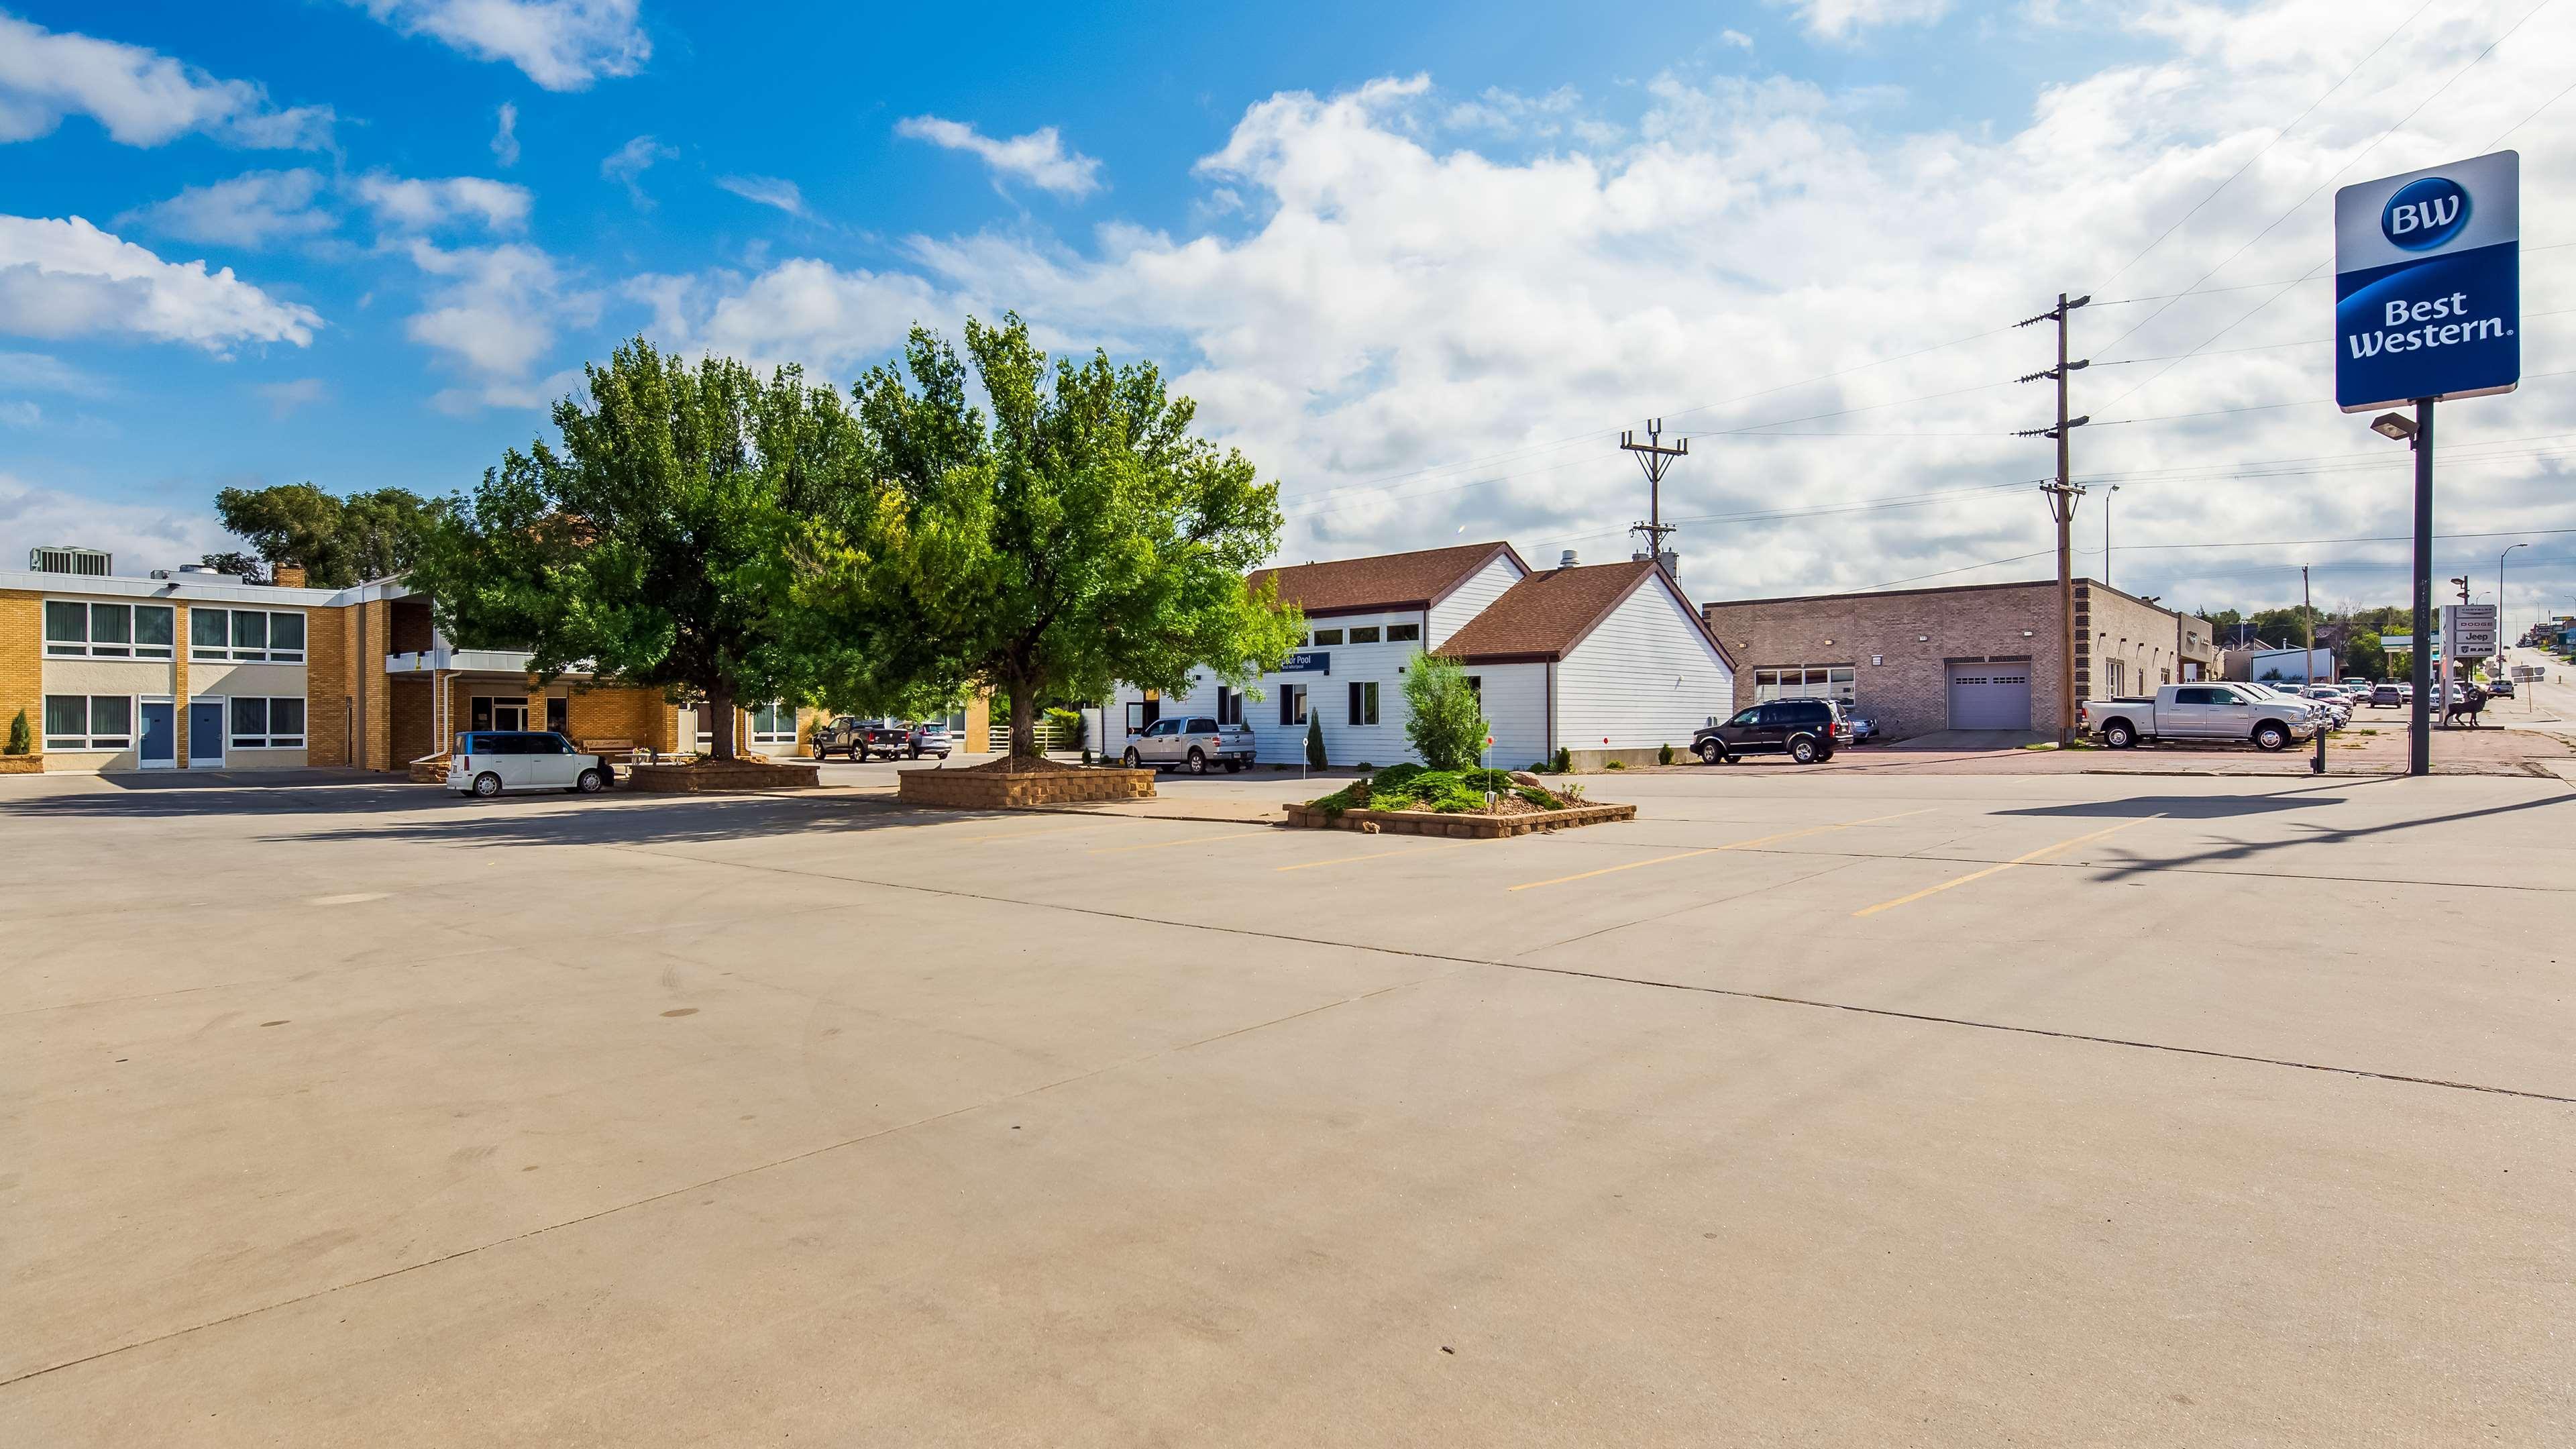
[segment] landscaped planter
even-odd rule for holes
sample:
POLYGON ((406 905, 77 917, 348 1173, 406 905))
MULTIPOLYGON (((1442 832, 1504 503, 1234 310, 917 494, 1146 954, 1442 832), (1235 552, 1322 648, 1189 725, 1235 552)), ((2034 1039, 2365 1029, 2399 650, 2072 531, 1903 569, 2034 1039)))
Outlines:
POLYGON ((1559 810, 1500 815, 1354 809, 1335 815, 1308 803, 1291 803, 1285 806, 1290 827, 1356 830, 1372 824, 1383 834, 1407 834, 1472 839, 1502 838, 1635 819, 1636 807, 1631 804, 1601 804, 1572 806, 1559 810))
POLYGON ((43 756, 40 752, 20 755, 0 755, 0 775, 11 774, 39 774, 44 772, 43 756))
POLYGON ((618 787, 649 793, 713 793, 818 787, 820 770, 818 765, 737 760, 728 762, 701 761, 687 764, 638 764, 617 768, 618 787))
POLYGON ((1012 809, 1156 797, 1153 769, 1067 766, 1006 772, 984 768, 906 770, 898 775, 898 799, 905 804, 944 809, 1012 809))

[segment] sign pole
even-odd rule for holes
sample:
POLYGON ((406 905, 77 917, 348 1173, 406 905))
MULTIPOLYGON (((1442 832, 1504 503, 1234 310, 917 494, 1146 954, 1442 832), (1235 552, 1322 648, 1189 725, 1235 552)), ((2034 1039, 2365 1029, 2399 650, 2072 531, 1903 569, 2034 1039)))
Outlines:
POLYGON ((2428 397, 2416 400, 2416 434, 2412 441, 2414 452, 2414 544, 2412 685, 2409 776, 2421 777, 2430 775, 2430 729, 2433 682, 2431 662, 2432 604, 2434 400, 2428 397))

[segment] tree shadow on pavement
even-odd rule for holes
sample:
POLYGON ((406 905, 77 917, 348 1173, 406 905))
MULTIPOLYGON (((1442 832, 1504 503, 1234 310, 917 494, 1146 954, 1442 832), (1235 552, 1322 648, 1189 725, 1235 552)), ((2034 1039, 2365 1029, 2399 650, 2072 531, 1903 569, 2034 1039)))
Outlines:
MULTIPOLYGON (((2542 798, 2434 816, 2426 816, 2364 826, 2338 827, 2300 821, 2305 833, 2292 838, 2264 841, 2242 841, 2187 855, 2151 860, 2136 860, 2124 865, 2098 864, 2107 880, 2171 869, 2184 869, 2224 862, 2254 860, 2263 854, 2288 848, 2348 842, 2410 830, 2512 814, 2568 804, 2575 796, 2559 794, 2542 798)), ((2017 813, 2035 814, 2064 812, 2030 811, 2017 813)))

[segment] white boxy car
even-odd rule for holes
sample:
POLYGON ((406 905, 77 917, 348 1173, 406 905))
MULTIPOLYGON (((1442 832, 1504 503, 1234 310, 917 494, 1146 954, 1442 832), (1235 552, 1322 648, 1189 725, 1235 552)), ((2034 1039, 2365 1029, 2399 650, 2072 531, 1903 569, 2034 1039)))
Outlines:
POLYGON ((513 790, 562 790, 596 794, 614 781, 609 762, 597 755, 578 753, 569 739, 555 732, 474 731, 457 734, 445 785, 448 790, 487 798, 513 790))

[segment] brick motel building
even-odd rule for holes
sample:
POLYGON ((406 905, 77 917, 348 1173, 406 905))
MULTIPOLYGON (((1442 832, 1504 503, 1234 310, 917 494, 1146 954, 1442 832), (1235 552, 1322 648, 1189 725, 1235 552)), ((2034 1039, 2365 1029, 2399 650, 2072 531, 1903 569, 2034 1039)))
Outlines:
MULTIPOLYGON (((1736 662, 1735 707, 1781 698, 1836 698, 1873 722, 1882 739, 1897 740, 1947 730, 2053 731, 2056 727, 2063 632, 2056 581, 1712 602, 1702 607, 1703 618, 1736 662)), ((2074 581, 2076 699, 2125 694, 2216 674, 2216 652, 2208 623, 2087 579, 2074 581)))
MULTIPOLYGON (((396 771, 441 752, 455 732, 473 729, 553 729, 590 748, 640 748, 671 756, 708 747, 712 721, 652 688, 597 683, 581 672, 541 682, 524 651, 458 649, 436 634, 429 601, 393 580, 336 589, 303 588, 301 570, 281 566, 277 583, 263 586, 194 565, 132 578, 113 574, 109 555, 86 549, 38 549, 28 571, 0 571, 0 738, 22 711, 30 724, 32 753, 0 757, 0 772, 342 768, 396 771)), ((737 737, 744 751, 776 756, 801 753, 819 712, 771 703, 740 710, 737 737)), ((980 699, 964 719, 963 749, 982 751, 985 713, 980 699)))

